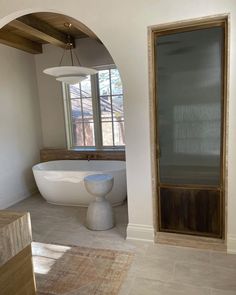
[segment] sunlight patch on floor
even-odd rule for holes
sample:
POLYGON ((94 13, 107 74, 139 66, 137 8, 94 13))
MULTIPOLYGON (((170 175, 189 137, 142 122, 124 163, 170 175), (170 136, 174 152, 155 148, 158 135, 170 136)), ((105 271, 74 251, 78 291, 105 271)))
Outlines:
POLYGON ((33 258, 34 272, 40 274, 47 274, 51 269, 57 260, 57 259, 61 258, 64 254, 66 252, 71 249, 71 248, 72 247, 47 244, 46 244, 34 242, 32 244, 32 252, 33 258))

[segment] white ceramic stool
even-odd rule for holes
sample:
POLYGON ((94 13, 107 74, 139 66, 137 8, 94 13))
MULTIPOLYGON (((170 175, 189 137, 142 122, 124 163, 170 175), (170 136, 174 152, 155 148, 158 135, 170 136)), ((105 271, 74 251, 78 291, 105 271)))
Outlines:
POLYGON ((112 175, 106 174, 95 174, 84 177, 84 183, 87 190, 90 194, 96 197, 96 199, 90 203, 87 211, 86 224, 87 227, 92 230, 106 230, 112 228, 114 225, 114 219, 112 207, 109 201, 104 197, 112 190, 114 180, 112 175))

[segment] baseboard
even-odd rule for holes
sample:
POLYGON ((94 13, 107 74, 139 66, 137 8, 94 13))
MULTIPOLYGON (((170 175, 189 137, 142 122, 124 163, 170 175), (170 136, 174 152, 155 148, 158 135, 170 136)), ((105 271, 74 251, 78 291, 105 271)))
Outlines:
POLYGON ((228 235, 227 242, 227 252, 231 254, 236 254, 236 235, 228 235))
POLYGON ((144 225, 138 224, 133 224, 129 223, 127 229, 127 240, 138 240, 143 241, 154 242, 154 228, 151 226, 144 225))
POLYGON ((0 206, 1 207, 0 209, 2 210, 12 206, 21 201, 22 201, 27 198, 30 197, 38 192, 38 191, 37 187, 35 187, 31 189, 26 192, 22 193, 18 198, 17 196, 17 199, 9 201, 11 202, 6 202, 4 205, 0 206))

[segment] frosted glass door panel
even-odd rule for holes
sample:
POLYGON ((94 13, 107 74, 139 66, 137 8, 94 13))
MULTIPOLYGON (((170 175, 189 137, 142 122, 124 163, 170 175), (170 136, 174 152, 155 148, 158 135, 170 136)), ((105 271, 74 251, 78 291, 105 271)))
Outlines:
POLYGON ((157 109, 159 145, 160 149, 159 170, 161 183, 178 184, 197 184, 220 185, 221 147, 221 109, 222 87, 222 51, 223 31, 221 27, 214 28, 204 29, 178 33, 157 37, 157 92, 158 104, 157 109))

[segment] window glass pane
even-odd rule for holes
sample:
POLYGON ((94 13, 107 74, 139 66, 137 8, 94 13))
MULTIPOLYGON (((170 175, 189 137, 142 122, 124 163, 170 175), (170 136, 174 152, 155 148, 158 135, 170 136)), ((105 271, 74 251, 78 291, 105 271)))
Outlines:
POLYGON ((113 146, 113 142, 112 129, 112 122, 102 122, 102 134, 103 146, 113 146))
POLYGON ((111 110, 111 98, 108 96, 103 96, 105 97, 100 97, 100 103, 101 119, 103 121, 109 119, 110 122, 112 117, 111 110))
POLYGON ((71 108, 72 120, 77 119, 82 119, 81 103, 81 100, 79 99, 73 99, 75 100, 71 100, 71 108))
POLYGON ((113 120, 116 121, 124 120, 123 107, 123 96, 113 96, 112 99, 113 115, 113 120))
POLYGON ((116 146, 120 146, 125 144, 124 131, 124 122, 114 122, 114 138, 115 144, 116 146))
POLYGON ((73 122, 72 123, 73 142, 73 145, 76 146, 84 146, 83 128, 83 124, 81 123, 75 122, 77 123, 73 122))
POLYGON ((111 72, 111 83, 112 93, 113 95, 118 94, 122 94, 122 85, 120 77, 119 72, 117 69, 112 69, 111 72))
POLYGON ((100 73, 98 74, 99 78, 99 90, 100 96, 107 95, 111 94, 110 93, 110 79, 109 70, 103 70, 98 72, 100 73))
POLYGON ((98 84, 99 90, 97 99, 93 96, 96 95, 96 90, 92 89, 91 78, 89 75, 83 82, 68 86, 71 110, 72 140, 73 146, 96 146, 95 137, 95 130, 98 130, 101 126, 102 141, 104 146, 113 146, 115 140, 115 145, 124 145, 124 126, 122 86, 118 69, 109 69, 107 70, 101 70, 95 77, 98 84), (94 114, 93 107, 97 102, 97 100, 100 111, 97 118, 97 113, 94 114), (116 128, 114 135, 113 133, 113 128, 116 128), (113 127, 113 123, 118 122, 113 127), (94 98, 96 102, 92 102, 94 98))
POLYGON ((80 93, 80 85, 78 82, 77 84, 71 85, 69 85, 70 98, 72 99, 76 98, 80 98, 81 94, 80 93))
POLYGON ((83 114, 84 120, 86 119, 91 121, 92 119, 93 121, 93 113, 92 102, 92 98, 83 98, 82 100, 83 114))
POLYGON ((92 97, 91 88, 91 80, 90 76, 87 76, 87 78, 81 82, 80 81, 81 89, 81 93, 82 97, 92 97))
POLYGON ((91 122, 86 123, 85 121, 84 125, 85 141, 85 145, 88 146, 95 146, 94 128, 94 124, 95 123, 91 122))

